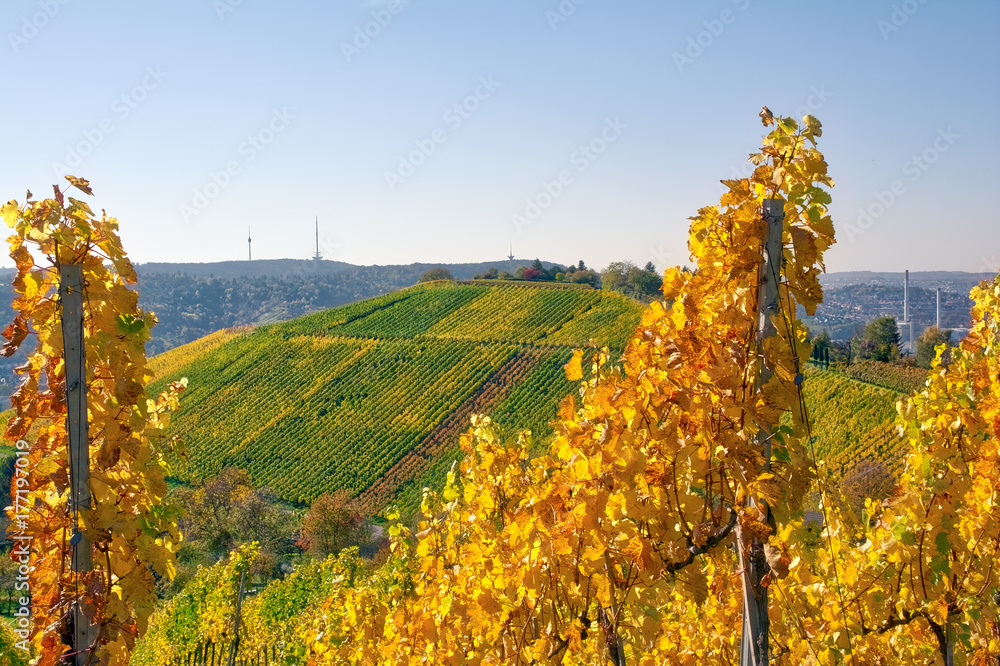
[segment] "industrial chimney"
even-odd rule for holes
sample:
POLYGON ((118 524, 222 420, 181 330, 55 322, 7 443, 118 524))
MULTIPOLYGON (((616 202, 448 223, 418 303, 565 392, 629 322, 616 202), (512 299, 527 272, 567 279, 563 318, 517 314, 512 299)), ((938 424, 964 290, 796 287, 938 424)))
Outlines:
POLYGON ((904 306, 903 319, 904 323, 909 321, 909 312, 908 289, 909 278, 908 275, 908 270, 906 270, 904 280, 904 306))
POLYGON ((941 329, 941 289, 939 286, 936 291, 936 325, 939 332, 941 329))

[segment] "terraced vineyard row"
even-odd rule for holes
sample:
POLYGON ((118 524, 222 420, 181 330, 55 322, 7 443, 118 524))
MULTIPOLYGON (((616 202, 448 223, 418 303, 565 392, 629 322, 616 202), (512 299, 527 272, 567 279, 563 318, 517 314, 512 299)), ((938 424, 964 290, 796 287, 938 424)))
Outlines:
POLYGON ((585 344, 592 340, 598 346, 608 345, 613 349, 619 352, 623 351, 628 339, 632 334, 637 323, 632 315, 636 306, 631 299, 612 292, 603 294, 601 300, 584 313, 573 318, 546 339, 548 343, 576 346, 585 344))
POLYGON ((338 334, 353 336, 398 337, 411 337, 424 333, 445 315, 482 296, 487 290, 482 287, 471 287, 446 284, 432 289, 426 288, 420 293, 403 301, 398 301, 384 308, 339 327, 338 334))
POLYGON ((562 290, 510 288, 499 287, 493 289, 453 312, 426 331, 429 335, 451 339, 498 340, 514 340, 526 342, 548 342, 547 337, 554 334, 565 324, 575 317, 582 314, 602 299, 602 293, 594 290, 562 290))
POLYGON ((514 345, 444 344, 434 341, 380 341, 299 336, 286 341, 258 332, 208 354, 189 377, 194 388, 172 427, 184 434, 189 452, 189 459, 174 462, 181 478, 198 479, 216 474, 228 464, 248 470, 256 481, 290 500, 308 502, 326 490, 341 488, 363 489, 388 470, 516 352, 514 345))
POLYGON ((638 304, 616 293, 599 291, 584 287, 572 289, 557 289, 533 286, 528 283, 489 285, 487 280, 472 284, 444 282, 418 286, 361 303, 305 317, 272 327, 279 334, 334 335, 381 338, 427 336, 455 339, 532 342, 579 346, 592 341, 622 348, 638 320, 638 304))
POLYGON ((246 326, 220 330, 192 342, 180 346, 158 355, 150 360, 149 367, 157 376, 165 376, 174 374, 188 363, 192 358, 200 356, 218 347, 239 335, 250 331, 251 327, 246 326))
POLYGON ((517 385, 512 392, 489 413, 494 422, 498 424, 503 431, 530 430, 537 448, 553 431, 550 423, 556 416, 558 404, 565 396, 575 391, 578 385, 566 381, 563 366, 571 359, 572 351, 568 348, 557 348, 539 364, 525 381, 517 385))
POLYGON ((525 376, 533 370, 541 358, 552 352, 532 347, 523 350, 515 356, 433 430, 420 444, 409 451, 371 486, 358 497, 363 510, 371 514, 378 513, 394 497, 402 486, 411 480, 423 477, 427 472, 445 453, 455 450, 459 437, 470 425, 470 417, 474 414, 489 413, 496 403, 506 397, 525 376))
POLYGON ((802 390, 810 413, 813 434, 816 438, 817 457, 835 478, 845 478, 854 472, 862 461, 868 460, 885 465, 885 470, 897 476, 903 469, 905 449, 903 440, 895 426, 897 401, 923 385, 929 371, 870 361, 824 371, 809 370, 802 390), (848 368, 857 378, 846 376, 848 368))
MULTIPOLYGON (((576 385, 566 381, 563 367, 573 354, 570 349, 556 347, 540 362, 523 381, 519 382, 509 394, 490 411, 484 410, 506 435, 513 438, 522 430, 531 430, 534 454, 542 454, 553 431, 551 422, 555 418, 559 402, 569 394, 575 392, 576 385)), ((434 459, 429 460, 425 471, 400 486, 394 500, 406 513, 419 507, 423 487, 440 488, 453 462, 459 459, 458 435, 469 427, 467 418, 456 432, 456 436, 448 440, 450 447, 434 459)))
POLYGON ((499 281, 496 279, 472 279, 457 282, 457 284, 472 285, 521 289, 533 289, 537 290, 541 289, 558 290, 590 290, 594 288, 589 285, 581 283, 551 282, 537 281, 519 281, 515 280, 505 281, 499 281))
POLYGON ((903 468, 904 440, 892 422, 887 422, 869 431, 866 435, 856 442, 853 448, 845 450, 828 459, 827 464, 837 477, 842 478, 849 473, 859 461, 867 459, 885 464, 887 469, 898 477, 903 468))
POLYGON ((808 374, 803 386, 803 391, 811 417, 812 433, 816 438, 817 457, 822 460, 828 460, 844 451, 854 451, 857 445, 874 429, 894 419, 897 392, 847 378, 831 372, 813 372, 808 374))
POLYGON ((909 394, 923 388, 928 376, 928 369, 870 360, 861 360, 848 365, 844 365, 836 367, 837 372, 857 380, 886 388, 902 394, 909 394))
POLYGON ((395 303, 413 298, 419 294, 420 288, 415 288, 393 292, 385 295, 336 308, 305 316, 269 327, 277 334, 290 335, 336 335, 339 327, 362 318, 390 306, 395 303))

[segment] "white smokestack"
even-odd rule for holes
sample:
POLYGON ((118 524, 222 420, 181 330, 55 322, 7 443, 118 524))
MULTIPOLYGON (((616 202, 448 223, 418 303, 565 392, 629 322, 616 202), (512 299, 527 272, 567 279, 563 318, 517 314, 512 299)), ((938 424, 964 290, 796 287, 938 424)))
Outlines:
POLYGON ((941 329, 941 288, 939 287, 936 292, 936 325, 939 332, 941 329))
POLYGON ((904 303, 903 322, 909 322, 908 283, 909 280, 908 275, 908 270, 906 270, 904 280, 904 303))

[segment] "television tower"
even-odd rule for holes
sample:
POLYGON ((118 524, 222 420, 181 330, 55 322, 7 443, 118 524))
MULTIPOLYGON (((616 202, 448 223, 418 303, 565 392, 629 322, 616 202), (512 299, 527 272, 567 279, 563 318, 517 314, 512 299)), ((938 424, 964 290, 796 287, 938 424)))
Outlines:
POLYGON ((316 232, 315 230, 316 248, 314 258, 315 261, 319 261, 323 259, 320 253, 319 245, 318 222, 318 216, 316 216, 316 232))
POLYGON ((250 228, 248 225, 248 261, 252 261, 252 239, 250 235, 250 228))
POLYGON ((510 246, 509 254, 508 258, 510 263, 509 272, 512 277, 514 274, 514 267, 513 269, 514 256, 512 252, 512 243, 510 246))

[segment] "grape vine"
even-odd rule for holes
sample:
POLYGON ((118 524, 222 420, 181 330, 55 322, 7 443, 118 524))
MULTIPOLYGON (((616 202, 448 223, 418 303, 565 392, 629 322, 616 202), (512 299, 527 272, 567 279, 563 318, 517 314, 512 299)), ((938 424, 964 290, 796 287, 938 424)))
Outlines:
MULTIPOLYGON (((35 201, 29 192, 23 205, 11 200, 1 208, 10 229, 10 254, 15 262, 15 320, 2 332, 7 341, 2 352, 9 357, 33 335, 38 341, 26 364, 17 370, 26 377, 11 399, 15 414, 7 424, 5 435, 11 441, 31 439, 25 476, 15 476, 10 490, 17 500, 11 511, 12 529, 30 543, 30 590, 34 643, 42 666, 54 665, 70 650, 72 606, 79 601, 87 618, 98 628, 88 663, 126 665, 133 642, 143 632, 156 601, 155 576, 172 576, 175 551, 181 537, 177 527, 178 509, 162 504, 166 493, 164 453, 173 445, 163 434, 186 381, 173 382, 157 399, 148 397, 146 387, 152 378, 143 351, 156 317, 137 308, 137 294, 127 286, 137 279, 119 239, 117 221, 103 213, 97 218, 88 205, 55 186, 52 198, 35 201), (78 264, 83 266, 86 382, 89 417, 92 508, 71 513, 67 502, 69 482, 62 326, 58 291, 61 265, 78 264), (73 573, 70 564, 70 540, 77 529, 91 540, 94 565, 90 572, 73 573)), ((89 195, 93 194, 86 180, 68 176, 71 186, 89 195)))

